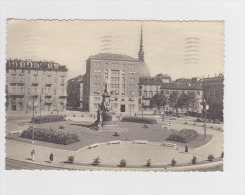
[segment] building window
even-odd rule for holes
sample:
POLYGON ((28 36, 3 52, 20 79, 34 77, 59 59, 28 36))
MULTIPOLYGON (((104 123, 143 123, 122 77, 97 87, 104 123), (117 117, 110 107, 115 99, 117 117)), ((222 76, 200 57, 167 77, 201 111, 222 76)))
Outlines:
POLYGON ((166 95, 169 95, 169 90, 166 90, 166 95))
POLYGON ((38 71, 36 69, 34 72, 34 76, 38 76, 38 71))
POLYGON ((100 83, 94 83, 94 87, 100 87, 100 83))
POLYGON ((102 78, 99 76, 94 76, 94 80, 100 80, 102 78))
POLYGON ((100 101, 100 97, 94 97, 94 101, 100 101))
POLYGON ((122 82, 125 82, 125 77, 122 77, 122 82))
POLYGON ((130 80, 128 81, 133 81, 134 83, 135 79, 136 78, 132 77, 128 79, 130 80))
POLYGON ((119 70, 111 70, 111 73, 114 74, 119 74, 119 70))
POLYGON ((56 95, 56 89, 54 89, 54 95, 56 95))
POLYGON ((111 77, 111 80, 114 81, 119 81, 119 77, 111 77))

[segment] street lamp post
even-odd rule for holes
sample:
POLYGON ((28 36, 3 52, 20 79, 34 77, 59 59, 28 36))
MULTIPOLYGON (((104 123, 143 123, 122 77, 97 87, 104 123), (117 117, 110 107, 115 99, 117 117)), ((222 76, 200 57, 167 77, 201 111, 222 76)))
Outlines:
POLYGON ((34 144, 34 96, 31 96, 32 100, 32 109, 33 113, 32 118, 32 144, 34 144))
POLYGON ((32 98, 32 112, 33 110, 32 119, 32 144, 34 144, 34 117, 35 115, 34 116, 35 111, 35 107, 38 106, 34 104, 38 102, 36 102, 34 103, 35 96, 33 95, 31 95, 30 98, 32 98))
POLYGON ((206 102, 204 99, 202 105, 203 105, 204 119, 204 142, 206 139, 206 115, 207 111, 209 108, 209 107, 206 102))
POLYGON ((134 93, 135 92, 130 92, 131 96, 130 94, 130 100, 129 98, 130 104, 130 117, 131 115, 131 105, 132 107, 131 102, 133 102, 132 97, 132 96, 134 93))
POLYGON ((143 116, 144 104, 142 99, 141 101, 141 105, 142 113, 142 118, 143 116))

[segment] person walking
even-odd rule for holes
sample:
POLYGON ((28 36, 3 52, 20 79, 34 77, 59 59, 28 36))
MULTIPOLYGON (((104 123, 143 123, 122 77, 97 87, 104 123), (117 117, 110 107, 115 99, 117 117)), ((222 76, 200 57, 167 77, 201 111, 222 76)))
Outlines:
POLYGON ((31 152, 31 160, 33 160, 34 162, 35 158, 35 151, 34 148, 31 152))
POLYGON ((185 148, 185 152, 188 153, 188 146, 186 144, 185 148))
POLYGON ((53 162, 53 157, 54 157, 53 153, 51 153, 49 158, 51 163, 53 162))

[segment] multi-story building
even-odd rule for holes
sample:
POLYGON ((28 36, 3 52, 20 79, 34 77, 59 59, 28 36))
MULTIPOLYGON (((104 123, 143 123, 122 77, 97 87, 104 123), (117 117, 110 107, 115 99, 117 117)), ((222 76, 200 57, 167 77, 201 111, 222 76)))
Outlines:
POLYGON ((40 110, 51 111, 64 111, 66 108, 66 83, 67 73, 68 69, 66 67, 54 62, 25 60, 9 59, 6 65, 6 110, 11 111, 23 110, 27 112, 31 110, 33 103, 34 98, 34 106, 36 111, 40 110))
POLYGON ((158 93, 160 93, 161 89, 160 89, 163 82, 160 78, 154 77, 142 77, 141 79, 140 77, 139 88, 139 112, 142 112, 142 108, 145 114, 152 114, 154 109, 155 108, 151 107, 150 101, 153 96, 158 93))
POLYGON ((67 83, 67 107, 73 108, 83 108, 83 76, 85 75, 80 75, 78 76, 68 80, 67 83))
POLYGON ((139 93, 138 88, 139 78, 142 77, 149 76, 150 74, 147 66, 144 61, 143 42, 142 31, 141 29, 140 47, 138 55, 138 59, 125 55, 120 54, 102 53, 89 57, 86 62, 86 73, 84 77, 84 109, 90 112, 96 112, 98 109, 102 101, 102 96, 104 88, 104 82, 108 79, 110 84, 109 85, 109 91, 110 91, 113 109, 117 114, 128 115, 135 115, 138 111, 138 105, 139 93))
MULTIPOLYGON (((195 104, 189 110, 189 111, 201 113, 202 111, 202 107, 201 103, 203 100, 203 90, 201 85, 179 85, 175 83, 163 83, 161 86, 161 93, 168 97, 174 92, 178 94, 184 93, 188 94, 189 93, 194 93, 196 96, 197 100, 195 104)), ((165 109, 165 111, 169 111, 174 109, 169 105, 167 105, 165 109)), ((179 112, 186 112, 185 108, 181 108, 183 109, 179 109, 179 112)))
POLYGON ((224 75, 222 74, 217 75, 219 76, 204 78, 202 83, 203 87, 203 97, 209 106, 209 112, 212 113, 216 113, 222 115, 223 115, 223 106, 224 88, 224 75))
MULTIPOLYGON (((167 98, 168 98, 171 93, 176 92, 179 94, 184 93, 195 93, 196 95, 197 100, 196 105, 193 106, 189 111, 201 112, 201 104, 200 104, 202 100, 202 86, 200 85, 194 85, 184 84, 180 85, 175 83, 170 83, 171 78, 162 80, 162 76, 157 75, 156 77, 140 78, 139 87, 139 97, 140 95, 139 104, 139 112, 142 112, 142 107, 145 114, 153 114, 156 110, 156 108, 152 107, 150 103, 151 99, 155 94, 160 93, 164 94, 167 98)), ((165 112, 173 109, 168 104, 165 108, 165 112)), ((184 112, 185 112, 185 109, 180 110, 184 112)))
POLYGON ((104 88, 104 84, 105 80, 109 79, 109 89, 113 103, 112 105, 115 112, 129 115, 133 115, 136 111, 138 107, 138 100, 137 102, 139 96, 138 91, 139 74, 140 66, 140 60, 124 55, 116 54, 102 53, 94 56, 90 56, 87 62, 86 71, 86 75, 84 79, 84 108, 91 112, 96 112, 98 109, 102 101, 102 96, 104 88))

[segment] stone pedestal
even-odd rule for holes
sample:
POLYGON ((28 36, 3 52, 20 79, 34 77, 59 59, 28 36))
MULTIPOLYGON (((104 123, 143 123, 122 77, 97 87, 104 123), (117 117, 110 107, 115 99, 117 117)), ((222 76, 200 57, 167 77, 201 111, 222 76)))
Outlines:
POLYGON ((121 130, 124 128, 119 127, 116 122, 114 117, 115 113, 113 112, 111 103, 110 98, 110 94, 106 93, 105 92, 102 96, 102 101, 101 110, 100 108, 97 112, 97 119, 95 122, 96 127, 93 127, 93 129, 100 130, 109 130, 113 131, 117 130, 121 130))

